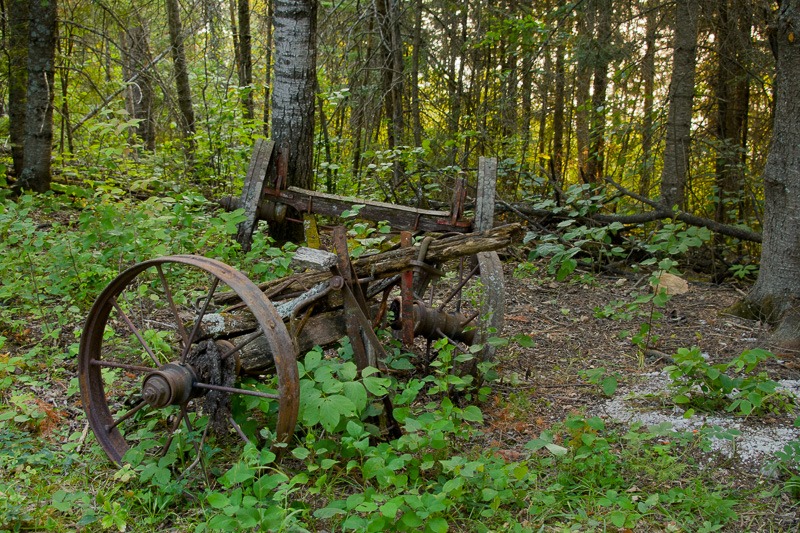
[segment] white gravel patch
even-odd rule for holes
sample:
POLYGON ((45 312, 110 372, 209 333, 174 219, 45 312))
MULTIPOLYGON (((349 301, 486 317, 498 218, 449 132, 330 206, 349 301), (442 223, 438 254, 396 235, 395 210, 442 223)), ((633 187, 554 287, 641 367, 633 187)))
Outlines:
MULTIPOLYGON (((781 451, 788 442, 800 438, 800 428, 789 426, 757 426, 742 418, 717 414, 709 415, 698 413, 688 419, 683 417, 683 411, 677 408, 670 411, 645 411, 631 401, 648 395, 661 394, 668 390, 669 378, 665 372, 656 372, 644 375, 641 383, 625 389, 619 388, 613 398, 592 409, 593 414, 627 424, 639 423, 647 427, 667 424, 676 432, 692 431, 717 427, 723 430, 735 430, 740 432, 734 439, 710 437, 711 449, 738 461, 747 466, 761 470, 773 457, 775 452, 781 451)), ((785 380, 778 383, 796 397, 800 399, 800 380, 785 380)))

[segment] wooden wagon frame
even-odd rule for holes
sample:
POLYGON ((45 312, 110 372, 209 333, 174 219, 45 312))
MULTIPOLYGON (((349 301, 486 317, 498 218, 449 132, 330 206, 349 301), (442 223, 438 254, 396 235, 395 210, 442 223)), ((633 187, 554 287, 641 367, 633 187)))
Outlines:
MULTIPOLYGON (((83 405, 96 438, 111 460, 121 464, 131 446, 164 457, 181 438, 196 453, 183 472, 201 464, 212 432, 244 442, 264 441, 279 448, 293 436, 301 403, 297 357, 314 346, 331 346, 347 336, 358 371, 371 367, 386 370, 387 343, 403 342, 406 350, 422 351, 421 361, 431 361, 431 343, 445 337, 467 355, 453 370, 464 376, 475 375, 479 362, 493 359, 494 349, 485 341, 502 330, 505 297, 502 266, 496 251, 507 246, 519 228, 516 224, 492 228, 495 160, 482 160, 475 220, 463 219, 467 184, 458 180, 449 212, 417 209, 286 187, 285 158, 276 154, 272 142, 257 142, 241 197, 226 205, 243 207, 246 219, 239 227, 238 240, 247 248, 259 219, 285 220, 288 205, 299 212, 337 216, 356 203, 364 206, 358 216, 374 220, 387 220, 401 232, 399 246, 385 252, 351 259, 344 226, 334 227, 332 252, 300 247, 293 257, 298 273, 258 285, 234 268, 214 259, 189 255, 162 257, 136 264, 119 275, 100 293, 86 320, 79 350, 79 378, 83 405), (424 233, 414 243, 414 231, 424 233)), ((383 432, 397 432, 392 423, 390 398, 383 398, 383 432)))

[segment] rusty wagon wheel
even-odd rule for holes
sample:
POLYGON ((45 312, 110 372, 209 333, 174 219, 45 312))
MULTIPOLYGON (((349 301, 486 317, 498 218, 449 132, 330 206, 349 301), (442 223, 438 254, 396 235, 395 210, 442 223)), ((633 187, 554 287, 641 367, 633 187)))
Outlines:
POLYGON ((482 252, 453 261, 441 266, 445 273, 443 278, 429 280, 426 276, 416 276, 414 284, 414 296, 419 303, 415 305, 416 333, 429 339, 427 345, 430 350, 430 339, 446 336, 462 346, 481 345, 480 350, 472 351, 473 358, 457 367, 460 375, 475 374, 479 363, 493 360, 496 348, 487 342, 489 338, 500 335, 504 324, 505 290, 502 264, 497 252, 482 252))
POLYGON ((150 260, 134 265, 114 279, 97 298, 87 318, 79 348, 79 376, 82 403, 96 439, 112 461, 121 464, 132 446, 146 455, 163 456, 181 452, 183 475, 200 463, 205 472, 207 455, 239 443, 271 438, 273 444, 288 441, 295 428, 299 403, 295 344, 272 304, 244 274, 221 262, 197 256, 179 255, 150 260), (226 290, 234 291, 242 301, 239 307, 253 316, 254 330, 235 339, 213 329, 214 293, 226 290), (265 383, 239 375, 239 353, 244 347, 256 344, 265 344, 273 356, 277 386, 270 389, 265 383))
MULTIPOLYGON (((457 365, 456 372, 461 375, 477 375, 478 363, 494 360, 495 347, 486 340, 500 335, 504 324, 505 294, 502 264, 496 252, 481 252, 449 261, 443 264, 435 264, 422 260, 430 240, 420 245, 420 258, 414 263, 417 272, 408 271, 400 275, 397 284, 386 287, 380 299, 392 301, 390 316, 395 317, 392 326, 407 347, 414 343, 413 338, 426 338, 426 359, 429 363, 434 356, 431 350, 433 341, 446 337, 462 351, 470 353, 472 358, 457 365)), ((370 297, 378 295, 383 284, 379 282, 367 291, 370 297)))

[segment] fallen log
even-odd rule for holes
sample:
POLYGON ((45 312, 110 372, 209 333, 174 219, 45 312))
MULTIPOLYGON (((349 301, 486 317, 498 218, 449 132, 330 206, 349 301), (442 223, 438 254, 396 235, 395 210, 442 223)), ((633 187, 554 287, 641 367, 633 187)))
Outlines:
MULTIPOLYGON (((344 335, 346 325, 343 308, 336 310, 310 316, 303 326, 298 335, 293 335, 299 353, 304 354, 315 346, 329 346, 339 341, 344 335)), ((257 330, 258 324, 250 313, 234 313, 218 313, 206 315, 202 322, 204 334, 202 338, 211 338, 228 340, 235 345, 243 343, 245 338, 257 330)), ((274 368, 274 359, 266 339, 262 336, 258 336, 237 352, 241 373, 251 375, 269 371, 274 368)), ((294 325, 290 322, 288 326, 290 330, 294 325)))
MULTIPOLYGON (((457 258, 474 255, 480 252, 494 251, 507 247, 521 231, 522 226, 516 223, 497 227, 483 232, 453 235, 431 241, 424 260, 431 264, 441 264, 457 258)), ((360 257, 351 261, 359 279, 370 277, 377 279, 388 277, 399 273, 411 267, 413 261, 418 258, 419 247, 415 246, 391 250, 386 252, 360 257)), ((257 285, 270 299, 279 300, 286 294, 308 290, 331 277, 331 272, 312 271, 265 282, 257 285)), ((238 302, 238 296, 232 292, 225 292, 215 295, 214 300, 218 305, 230 305, 238 302)))

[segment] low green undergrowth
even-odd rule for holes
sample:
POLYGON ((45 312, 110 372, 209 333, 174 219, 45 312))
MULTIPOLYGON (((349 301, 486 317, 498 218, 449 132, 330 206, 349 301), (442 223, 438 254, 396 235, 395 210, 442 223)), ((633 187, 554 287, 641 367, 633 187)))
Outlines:
MULTIPOLYGON (((713 531, 737 526, 740 515, 764 512, 776 494, 737 489, 720 481, 694 458, 703 457, 708 435, 675 433, 666 427, 621 429, 579 413, 547 427, 512 435, 492 431, 491 365, 482 365, 482 386, 452 371, 470 357, 442 340, 427 375, 415 375, 413 356, 393 352, 388 373, 356 372, 346 345, 336 355, 314 349, 299 361, 302 406, 296 438, 282 451, 249 445, 236 458, 209 443, 209 476, 180 476, 181 461, 194 450, 192 440, 179 441, 161 460, 149 461, 134 448, 122 469, 111 465, 89 431, 77 396, 75 360, 77 336, 91 301, 123 268, 157 255, 199 253, 222 259, 260 280, 287 273, 292 247, 279 249, 258 232, 251 252, 243 256, 231 238, 241 213, 222 213, 198 195, 177 192, 173 198, 134 199, 109 184, 84 193, 24 197, 0 202, 0 459, 0 531, 322 531, 517 531, 620 530, 713 531), (382 434, 381 419, 387 416, 384 398, 390 398, 401 435, 391 437, 382 434)), ((617 376, 602 369, 584 377, 613 395, 617 376)))
POLYGON ((758 365, 775 356, 766 350, 758 349, 747 350, 727 363, 710 364, 697 346, 690 349, 682 348, 673 356, 674 364, 667 366, 665 370, 672 381, 670 394, 673 402, 685 409, 685 416, 690 417, 696 410, 707 411, 723 411, 732 412, 743 416, 758 415, 770 412, 789 412, 793 410, 794 400, 791 394, 779 388, 779 384, 768 377, 765 371, 756 372, 758 365))
MULTIPOLYGON (((711 531, 735 521, 744 495, 710 481, 692 459, 703 446, 704 435, 674 433, 669 427, 617 429, 594 417, 573 416, 525 442, 504 444, 487 435, 483 409, 479 405, 461 404, 448 396, 447 378, 452 368, 446 364, 428 376, 402 381, 370 371, 358 375, 345 350, 333 358, 313 349, 300 363, 303 390, 300 423, 295 441, 278 458, 276 451, 249 445, 221 471, 214 467, 209 482, 181 477, 180 448, 191 451, 191 443, 178 444, 159 461, 144 461, 134 447, 126 457, 130 464, 113 470, 91 438, 61 426, 46 434, 29 425, 4 422, 7 437, 0 438, 0 492, 5 493, 0 529, 64 530, 71 529, 155 531, 170 527, 185 531, 475 531, 559 529, 578 526, 586 529, 645 528, 671 522, 676 530, 711 531), (383 396, 390 396, 403 435, 390 439, 382 438, 376 420, 383 396)), ((209 462, 226 461, 224 452, 210 451, 209 462)))

